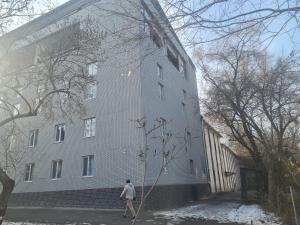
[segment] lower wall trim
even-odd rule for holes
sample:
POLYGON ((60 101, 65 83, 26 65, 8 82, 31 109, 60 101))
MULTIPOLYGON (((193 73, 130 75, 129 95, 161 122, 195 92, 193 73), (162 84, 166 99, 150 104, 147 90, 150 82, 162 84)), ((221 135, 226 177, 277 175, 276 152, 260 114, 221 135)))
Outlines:
MULTIPOLYGON (((41 192, 13 193, 9 202, 9 207, 57 207, 80 208, 118 209, 124 208, 124 202, 119 199, 120 194, 124 188, 103 188, 101 189, 70 190, 61 191, 41 192)), ((210 188, 209 184, 188 184, 184 185, 176 185, 156 186, 145 203, 145 209, 154 209, 171 208, 185 204, 190 201, 197 201, 202 197, 210 194, 210 188)), ((138 200, 141 193, 141 187, 136 187, 136 189, 138 200)), ((145 187, 146 191, 151 187, 145 187)), ((137 205, 138 201, 134 202, 137 205)))

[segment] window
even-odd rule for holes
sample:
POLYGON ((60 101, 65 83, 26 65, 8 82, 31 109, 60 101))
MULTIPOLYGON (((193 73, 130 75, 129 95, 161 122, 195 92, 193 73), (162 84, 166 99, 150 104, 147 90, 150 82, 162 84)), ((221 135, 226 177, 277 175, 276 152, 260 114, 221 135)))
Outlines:
POLYGON ((95 136, 96 130, 96 119, 95 117, 93 118, 85 119, 84 122, 84 137, 91 137, 95 136))
POLYGON ((37 146, 38 135, 38 131, 37 129, 35 130, 31 130, 29 133, 29 147, 33 147, 37 146))
POLYGON ((22 104, 18 103, 14 105, 13 114, 14 116, 18 115, 20 111, 21 105, 22 104))
POLYGON ((95 62, 93 63, 91 63, 87 65, 87 68, 88 76, 96 76, 97 72, 98 67, 97 69, 97 63, 95 62))
POLYGON ((159 123, 160 121, 160 125, 161 135, 163 138, 166 134, 166 120, 164 118, 160 118, 159 123))
POLYGON ((33 174, 34 164, 35 163, 28 163, 30 164, 26 164, 25 167, 25 176, 24 181, 28 182, 32 181, 33 174))
POLYGON ((187 79, 186 72, 186 64, 184 60, 179 56, 178 58, 179 64, 179 70, 178 68, 179 72, 183 73, 183 75, 185 78, 186 79, 187 79))
POLYGON ((16 147, 17 143, 17 136, 13 134, 10 136, 9 149, 10 151, 14 151, 12 150, 16 147))
POLYGON ((187 96, 185 95, 187 95, 185 90, 184 89, 182 90, 183 96, 183 102, 185 102, 187 98, 187 96))
POLYGON ((189 162, 190 166, 190 174, 194 175, 195 173, 194 162, 191 158, 189 162))
POLYGON ((148 22, 144 17, 143 26, 143 31, 146 33, 148 33, 149 29, 148 22))
POLYGON ((97 82, 95 81, 91 81, 91 82, 86 84, 84 92, 84 99, 86 100, 95 99, 97 94, 97 82))
MULTIPOLYGON (((93 99, 96 98, 97 90, 97 82, 94 80, 91 81, 86 84, 86 86, 84 92, 84 99, 87 100, 93 99)), ((92 77, 96 76, 97 72, 97 63, 91 63, 87 65, 87 70, 89 78, 90 77, 92 77)))
POLYGON ((201 163, 200 167, 201 167, 202 176, 206 177, 205 176, 207 175, 206 172, 207 171, 206 164, 205 160, 202 158, 201 159, 201 163))
POLYGON ((162 39, 157 28, 156 28, 154 24, 152 24, 150 28, 150 37, 154 43, 155 43, 158 48, 161 48, 163 44, 162 41, 162 39))
POLYGON ((58 124, 60 125, 55 125, 55 141, 58 142, 63 142, 65 137, 65 124, 58 124))
POLYGON ((159 64, 157 64, 157 74, 160 79, 163 79, 163 70, 161 65, 159 64))
POLYGON ((185 114, 186 108, 186 104, 183 102, 181 103, 182 107, 182 110, 185 114))
POLYGON ((190 150, 191 148, 192 142, 191 133, 189 132, 186 133, 187 141, 187 145, 190 150))
POLYGON ((83 161, 83 165, 82 176, 86 177, 93 176, 93 172, 94 160, 94 155, 87 155, 89 156, 84 156, 82 157, 83 161))
POLYGON ((40 50, 40 46, 39 45, 35 47, 35 53, 33 61, 34 64, 39 64, 37 63, 41 62, 40 56, 41 52, 40 50))
POLYGON ((151 16, 149 14, 146 9, 143 9, 142 13, 143 17, 143 29, 145 33, 148 33, 149 29, 149 24, 148 26, 150 19, 151 21, 151 16))
POLYGON ((53 179, 57 179, 61 178, 62 170, 62 160, 60 159, 58 160, 53 160, 52 162, 51 177, 53 179))
POLYGON ((159 82, 158 81, 159 91, 159 98, 162 100, 164 100, 165 96, 164 95, 164 85, 159 82))
POLYGON ((45 90, 45 87, 41 84, 39 84, 37 88, 37 93, 39 98, 40 97, 44 94, 45 90))
POLYGON ((177 55, 173 49, 169 46, 167 46, 167 56, 169 60, 177 69, 178 71, 179 69, 179 61, 177 55))

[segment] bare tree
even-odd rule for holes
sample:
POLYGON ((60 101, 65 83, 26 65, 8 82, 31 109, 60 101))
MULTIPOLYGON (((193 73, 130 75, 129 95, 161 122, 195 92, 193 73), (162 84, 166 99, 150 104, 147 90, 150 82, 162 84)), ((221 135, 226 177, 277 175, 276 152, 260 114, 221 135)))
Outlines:
MULTIPOLYGON (((220 44, 214 51, 210 52, 203 57, 199 55, 200 59, 199 61, 204 77, 208 83, 209 87, 207 97, 203 102, 211 114, 230 129, 232 137, 244 147, 247 149, 254 160, 258 173, 261 177, 261 179, 266 181, 261 191, 268 194, 268 198, 275 206, 278 201, 276 193, 279 191, 276 189, 284 187, 286 174, 289 174, 288 161, 289 156, 293 158, 292 149, 295 149, 291 143, 293 132, 299 129, 299 123, 300 115, 299 106, 300 100, 299 96, 300 88, 299 71, 295 71, 298 66, 298 58, 293 52, 287 58, 280 58, 277 62, 272 63, 270 57, 264 52, 254 48, 255 45, 251 41, 251 37, 243 36, 239 36, 232 40, 220 44)), ((293 185, 300 185, 294 180, 292 180, 293 185)))
POLYGON ((243 0, 239 1, 227 0, 206 0, 202 1, 184 0, 163 0, 162 2, 169 19, 174 26, 175 30, 182 31, 183 36, 187 39, 188 43, 193 45, 206 42, 216 41, 243 31, 255 28, 257 32, 261 32, 266 40, 271 41, 278 35, 287 33, 292 41, 297 42, 297 34, 299 31, 299 15, 300 9, 298 1, 279 0, 275 1, 269 0, 265 1, 261 0, 256 1, 252 0, 243 0))
POLYGON ((24 23, 24 22, 28 21, 41 14, 51 9, 56 4, 51 0, 42 0, 44 1, 38 0, 6 0, 0 2, 0 33, 3 34, 12 29, 12 28, 24 23))
MULTIPOLYGON (((88 73, 86 65, 92 62, 102 62, 104 59, 104 53, 101 46, 106 34, 100 31, 99 27, 93 21, 88 18, 80 26, 77 22, 67 24, 55 33, 33 44, 25 46, 19 49, 10 49, 1 57, 0 100, 0 112, 1 118, 0 123, 2 144, 1 159, 11 156, 11 149, 14 143, 12 140, 13 136, 18 132, 18 123, 28 118, 35 117, 43 118, 46 122, 58 115, 71 119, 75 115, 84 114, 85 110, 83 100, 88 95, 89 85, 96 85, 96 79, 88 73)), ((0 181, 3 187, 0 196, 0 216, 3 217, 6 211, 8 199, 14 187, 15 181, 9 176, 14 168, 13 162, 18 159, 12 157, 13 159, 4 161, 0 168, 0 181)))
POLYGON ((157 119, 152 127, 148 128, 147 122, 146 118, 143 118, 135 120, 138 129, 142 129, 144 137, 145 143, 145 148, 141 149, 139 157, 143 165, 143 178, 141 188, 141 192, 140 201, 136 215, 135 219, 133 220, 132 225, 136 224, 137 219, 147 200, 151 194, 153 190, 159 181, 160 178, 164 172, 167 172, 169 163, 178 157, 178 154, 180 154, 187 144, 187 141, 185 137, 176 137, 177 135, 170 132, 167 128, 167 124, 171 123, 172 121, 164 122, 159 119, 157 119), (148 165, 148 157, 150 149, 149 140, 151 139, 158 139, 159 147, 156 152, 160 157, 160 162, 158 168, 157 173, 152 184, 146 189, 145 187, 147 179, 148 165), (183 139, 183 141, 179 141, 178 139, 183 139), (159 133, 159 135, 156 134, 159 133))

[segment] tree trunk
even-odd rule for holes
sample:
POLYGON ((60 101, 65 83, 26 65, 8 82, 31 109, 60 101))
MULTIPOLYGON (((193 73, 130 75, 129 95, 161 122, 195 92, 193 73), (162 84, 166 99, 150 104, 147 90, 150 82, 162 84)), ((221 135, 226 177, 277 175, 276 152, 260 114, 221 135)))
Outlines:
POLYGON ((268 203, 272 210, 276 211, 280 210, 280 193, 284 186, 286 181, 284 179, 284 169, 282 166, 282 162, 275 159, 272 159, 268 166, 268 203))
POLYGON ((276 190, 275 178, 274 163, 272 162, 271 161, 269 166, 268 173, 268 201, 269 205, 273 210, 277 209, 277 205, 276 190))
POLYGON ((10 178, 9 177, 0 167, 0 181, 2 185, 2 191, 0 194, 0 225, 2 224, 2 221, 7 209, 7 204, 10 196, 14 188, 15 182, 15 181, 10 178))
POLYGON ((268 190, 268 175, 266 167, 265 167, 263 162, 259 157, 258 159, 254 159, 255 163, 256 175, 256 185, 257 197, 258 201, 262 202, 265 198, 267 196, 268 190))

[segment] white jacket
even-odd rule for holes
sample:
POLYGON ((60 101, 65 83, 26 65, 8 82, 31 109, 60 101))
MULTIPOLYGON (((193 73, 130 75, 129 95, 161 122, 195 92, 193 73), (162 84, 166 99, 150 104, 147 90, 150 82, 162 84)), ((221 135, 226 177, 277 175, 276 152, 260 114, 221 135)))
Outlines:
POLYGON ((125 194, 125 198, 129 200, 133 200, 136 196, 136 194, 134 186, 132 183, 129 183, 125 185, 124 188, 124 189, 120 196, 121 198, 124 197, 125 194))

